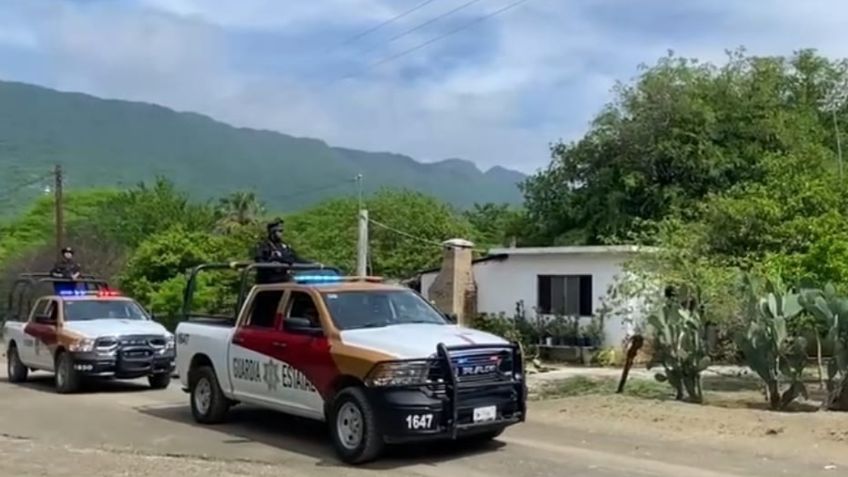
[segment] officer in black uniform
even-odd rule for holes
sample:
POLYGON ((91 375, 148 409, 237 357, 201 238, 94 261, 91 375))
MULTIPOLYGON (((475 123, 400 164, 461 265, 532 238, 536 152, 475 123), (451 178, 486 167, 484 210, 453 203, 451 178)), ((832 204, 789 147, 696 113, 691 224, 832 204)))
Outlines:
MULTIPOLYGON (((287 264, 302 263, 303 261, 290 246, 283 241, 284 223, 282 219, 278 218, 267 224, 267 237, 258 245, 255 255, 255 261, 261 263, 283 263, 287 264)), ((287 269, 283 268, 275 269, 271 268, 261 269, 257 269, 257 283, 271 283, 289 280, 289 275, 287 269)))
POLYGON ((55 264, 50 273, 54 278, 64 278, 72 280, 76 280, 81 275, 81 267, 74 259, 74 253, 72 247, 66 247, 62 249, 62 256, 55 264))

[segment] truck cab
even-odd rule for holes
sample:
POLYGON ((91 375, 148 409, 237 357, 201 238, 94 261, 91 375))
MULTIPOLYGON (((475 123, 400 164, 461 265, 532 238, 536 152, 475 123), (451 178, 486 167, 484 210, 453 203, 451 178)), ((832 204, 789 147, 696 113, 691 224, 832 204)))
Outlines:
MULTIPOLYGON (((199 423, 221 423, 231 405, 244 402, 328 423, 336 453, 347 463, 361 463, 377 458, 386 444, 446 439, 491 439, 526 417, 526 387, 520 346, 484 332, 457 326, 413 290, 366 277, 344 277, 335 273, 314 275, 302 271, 287 282, 243 287, 234 316, 225 319, 188 313, 176 329, 178 371, 183 389, 189 393, 193 416, 199 423)), ((190 278, 185 298, 190 301, 198 268, 190 278)), ((263 265, 242 265, 243 271, 263 265)))
POLYGON ((3 337, 7 352, 7 369, 10 382, 20 383, 26 381, 30 371, 42 370, 54 373, 56 390, 60 393, 71 393, 80 389, 84 378, 136 379, 147 377, 152 388, 162 389, 168 386, 175 364, 174 337, 160 324, 153 321, 136 301, 109 288, 107 282, 94 278, 82 278, 74 281, 43 276, 26 276, 16 281, 11 290, 3 330, 3 337))

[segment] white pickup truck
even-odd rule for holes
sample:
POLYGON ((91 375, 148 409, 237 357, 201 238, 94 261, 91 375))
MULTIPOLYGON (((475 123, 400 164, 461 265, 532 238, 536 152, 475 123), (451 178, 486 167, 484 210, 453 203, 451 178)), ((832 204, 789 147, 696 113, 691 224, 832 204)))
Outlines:
POLYGON ((190 313, 195 277, 202 266, 192 273, 185 295, 184 320, 176 329, 178 373, 184 390, 190 393, 191 410, 197 422, 211 424, 223 421, 229 407, 240 401, 328 423, 335 449, 342 460, 353 465, 377 458, 385 444, 440 439, 494 439, 507 427, 526 419, 526 388, 520 347, 488 333, 456 326, 413 290, 368 279, 301 275, 288 282, 253 286, 246 294, 243 287, 238 316, 223 320, 190 313))
POLYGON ((24 299, 9 307, 17 306, 16 313, 8 313, 3 328, 3 338, 6 348, 8 377, 10 382, 17 383, 26 381, 29 371, 42 370, 55 373, 55 385, 58 393, 76 392, 82 386, 82 378, 105 378, 132 379, 147 377, 152 388, 163 389, 169 385, 175 362, 174 337, 162 325, 152 320, 138 303, 111 290, 62 290, 55 294, 38 297, 31 308, 21 304, 24 299))

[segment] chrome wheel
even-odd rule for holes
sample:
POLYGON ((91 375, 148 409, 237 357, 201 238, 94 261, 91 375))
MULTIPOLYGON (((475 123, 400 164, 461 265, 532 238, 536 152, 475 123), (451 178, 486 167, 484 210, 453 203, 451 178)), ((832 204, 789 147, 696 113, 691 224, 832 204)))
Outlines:
POLYGON ((338 412, 336 420, 336 427, 339 439, 343 446, 348 449, 353 450, 359 447, 362 441, 364 432, 362 411, 353 402, 346 402, 341 407, 338 412))
POLYGON ((210 408, 212 399, 212 386, 208 379, 204 378, 199 379, 195 386, 194 399, 195 407, 200 414, 207 414, 210 408))

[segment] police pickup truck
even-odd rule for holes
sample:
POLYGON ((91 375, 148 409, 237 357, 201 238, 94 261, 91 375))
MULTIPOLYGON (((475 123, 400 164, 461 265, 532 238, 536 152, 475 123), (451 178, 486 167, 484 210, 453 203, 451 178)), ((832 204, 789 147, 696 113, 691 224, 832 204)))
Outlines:
POLYGON ((92 278, 83 278, 73 281, 51 278, 44 274, 21 276, 11 288, 2 336, 6 347, 8 379, 12 383, 26 382, 29 371, 42 370, 55 373, 55 386, 58 393, 73 393, 81 387, 83 378, 105 378, 132 379, 147 377, 152 388, 163 389, 169 385, 175 363, 174 338, 161 324, 154 322, 137 302, 110 289, 104 281, 92 278), (50 285, 50 292, 34 295, 39 285, 50 285))
POLYGON ((498 437, 506 427, 524 421, 526 414, 526 386, 520 347, 494 335, 454 325, 421 296, 408 288, 386 284, 377 278, 343 277, 334 270, 309 271, 306 266, 291 265, 291 281, 247 287, 246 272, 270 264, 207 264, 192 270, 185 293, 184 321, 177 326, 177 368, 184 391, 190 393, 191 410, 196 421, 210 425, 224 420, 228 409, 239 401, 327 423, 336 452, 342 460, 352 465, 376 459, 386 444, 447 439, 486 440, 498 437), (242 270, 241 286, 234 316, 216 318, 191 312, 191 303, 198 271, 228 267, 242 270))

